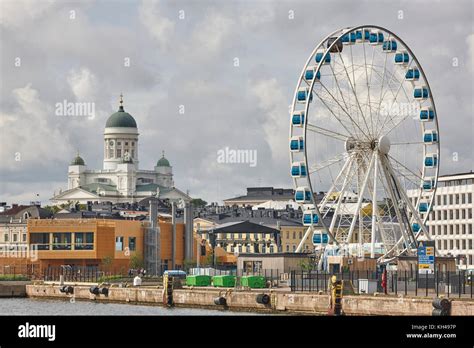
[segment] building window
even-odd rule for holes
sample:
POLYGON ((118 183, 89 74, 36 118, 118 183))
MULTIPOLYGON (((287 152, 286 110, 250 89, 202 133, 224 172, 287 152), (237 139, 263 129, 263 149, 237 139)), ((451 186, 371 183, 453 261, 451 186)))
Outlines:
POLYGON ((117 153, 116 151, 117 155, 117 158, 121 158, 122 156, 121 149, 117 149, 117 153))
POLYGON ((289 239, 289 233, 287 230, 286 235, 286 239, 289 239))
POLYGON ((22 242, 27 242, 27 235, 26 234, 22 234, 22 242))
POLYGON ((293 231, 293 239, 296 239, 296 233, 297 232, 293 231))
POLYGON ((131 251, 135 251, 136 249, 136 237, 129 237, 129 250, 131 251))
POLYGON ((13 242, 18 242, 18 234, 14 233, 13 236, 13 242))
POLYGON ((65 233, 53 233, 53 250, 71 250, 71 234, 72 233, 69 232, 65 233))
POLYGON ((286 247, 286 251, 289 252, 290 251, 290 247, 287 243, 286 247))
POLYGON ((8 234, 4 234, 4 242, 8 242, 9 240, 9 235, 8 234))
POLYGON ((272 245, 270 245, 270 253, 274 253, 274 246, 272 245))
POLYGON ((294 253, 296 250, 296 246, 294 243, 292 247, 293 251, 294 253))
POLYGON ((472 194, 470 193, 468 193, 467 199, 467 203, 472 203, 472 194))
POLYGON ((117 238, 116 236, 115 246, 115 250, 118 251, 123 251, 123 238, 122 236, 118 236, 117 238))
POLYGON ((108 158, 113 158, 114 149, 113 151, 113 149, 109 149, 108 158))
POLYGON ((128 142, 125 142, 125 146, 128 146, 128 142))
POLYGON ((30 236, 30 243, 33 244, 37 245, 37 250, 49 250, 49 241, 50 234, 48 233, 31 233, 30 236))
POLYGON ((93 250, 94 237, 94 233, 92 232, 83 232, 77 233, 76 231, 74 238, 75 242, 74 243, 74 249, 77 250, 93 250))
POLYGON ((299 239, 301 240, 303 236, 302 233, 302 231, 300 231, 299 234, 299 239))

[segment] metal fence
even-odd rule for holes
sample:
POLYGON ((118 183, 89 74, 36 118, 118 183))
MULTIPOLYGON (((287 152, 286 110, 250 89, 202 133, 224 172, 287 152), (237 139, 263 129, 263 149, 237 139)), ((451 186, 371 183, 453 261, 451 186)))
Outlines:
POLYGON ((361 271, 354 271, 335 273, 330 273, 318 271, 290 271, 290 287, 291 291, 320 291, 327 292, 331 277, 334 275, 339 279, 346 281, 350 283, 355 293, 371 293, 375 292, 384 293, 391 295, 430 296, 436 296, 443 295, 448 297, 473 298, 473 278, 474 274, 466 271, 458 271, 436 272, 433 274, 418 274, 417 272, 403 271, 387 271, 385 282, 383 282, 383 272, 361 271))

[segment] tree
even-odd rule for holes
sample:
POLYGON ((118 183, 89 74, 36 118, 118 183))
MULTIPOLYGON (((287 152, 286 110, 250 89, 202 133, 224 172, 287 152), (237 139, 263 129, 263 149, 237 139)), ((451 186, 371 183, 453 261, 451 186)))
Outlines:
POLYGON ((191 203, 192 203, 194 207, 205 207, 207 204, 208 203, 200 198, 194 198, 196 199, 192 199, 191 203))
POLYGON ((106 270, 110 272, 110 266, 112 265, 113 261, 113 257, 111 256, 105 256, 102 260, 102 264, 105 270, 106 270))
POLYGON ((144 264, 143 259, 141 256, 136 253, 134 253, 130 258, 130 268, 133 269, 137 269, 144 268, 144 264))

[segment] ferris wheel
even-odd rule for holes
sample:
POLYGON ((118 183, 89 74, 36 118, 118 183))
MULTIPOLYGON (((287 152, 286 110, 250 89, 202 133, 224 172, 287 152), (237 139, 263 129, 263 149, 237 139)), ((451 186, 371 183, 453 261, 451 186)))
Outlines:
POLYGON ((382 263, 387 262, 399 255, 413 253, 417 246, 417 240, 421 235, 431 239, 425 224, 432 207, 438 179, 440 155, 439 130, 436 110, 432 92, 422 68, 414 54, 400 38, 385 28, 370 25, 335 30, 319 43, 308 58, 298 80, 291 109, 289 142, 291 173, 295 187, 295 200, 303 209, 303 224, 309 227, 296 251, 300 251, 307 238, 312 238, 317 252, 330 250, 360 255, 368 254, 382 263))

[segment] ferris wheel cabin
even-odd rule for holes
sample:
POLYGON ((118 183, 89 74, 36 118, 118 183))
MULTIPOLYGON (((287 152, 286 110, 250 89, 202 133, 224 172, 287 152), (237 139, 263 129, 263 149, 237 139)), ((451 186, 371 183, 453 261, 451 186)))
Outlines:
POLYGON ((328 235, 327 233, 315 232, 313 234, 313 244, 318 245, 323 244, 327 244, 329 240, 328 235))
POLYGON ((427 87, 425 86, 420 86, 422 87, 418 87, 414 88, 414 90, 413 94, 414 98, 418 100, 423 99, 427 99, 429 96, 429 92, 427 87))
POLYGON ((412 68, 408 69, 405 75, 405 79, 409 81, 415 81, 419 80, 420 76, 420 72, 418 68, 412 68))
POLYGON ((378 45, 383 44, 384 40, 384 36, 382 32, 376 31, 371 33, 370 34, 369 40, 371 45, 378 45))
POLYGON ((430 154, 426 155, 424 162, 425 167, 428 168, 434 168, 437 166, 438 162, 438 158, 437 154, 430 154))
POLYGON ((329 64, 331 61, 331 56, 328 52, 328 54, 325 54, 325 51, 320 51, 316 53, 315 58, 316 63, 320 63, 322 60, 322 64, 329 64))
POLYGON ((316 76, 316 81, 319 81, 321 76, 321 75, 320 71, 317 71, 317 66, 310 66, 305 72, 305 80, 308 81, 312 81, 316 76))
POLYGON ((302 221, 304 226, 311 226, 315 225, 319 223, 319 218, 317 214, 314 210, 308 210, 303 213, 303 221, 302 221))
POLYGON ((304 162, 293 162, 291 169, 291 175, 293 178, 297 178, 306 177, 307 174, 306 165, 304 162))
POLYGON ((434 144, 438 143, 438 135, 436 130, 428 130, 424 132, 423 140, 425 144, 434 144))
POLYGON ((382 48, 383 52, 387 53, 396 52, 397 48, 397 43, 395 40, 391 39, 383 42, 382 48))
POLYGON ((394 59, 395 64, 403 65, 407 65, 409 62, 409 55, 407 52, 403 51, 400 51, 396 53, 394 59))
POLYGON ((435 113, 433 109, 428 107, 423 107, 425 108, 421 108, 420 113, 420 120, 424 122, 431 121, 433 121, 435 117, 435 113))
POLYGON ((344 34, 341 38, 341 42, 345 45, 351 45, 355 44, 356 40, 356 33, 354 32, 344 34))
POLYGON ((424 178, 422 185, 422 189, 425 191, 432 191, 435 187, 435 179, 433 178, 426 178, 425 180, 424 178))
POLYGON ((297 101, 300 103, 305 103, 309 95, 309 100, 311 103, 312 99, 312 94, 310 94, 310 92, 309 87, 302 87, 298 89, 297 96, 297 101))
POLYGON ((302 111, 297 111, 293 112, 292 118, 292 122, 293 126, 297 126, 301 127, 304 126, 305 120, 305 114, 304 110, 300 110, 302 111))
POLYGON ((308 204, 312 202, 311 191, 308 187, 298 187, 295 192, 295 202, 302 204, 308 204))
POLYGON ((292 137, 290 140, 290 151, 293 152, 299 152, 304 151, 304 138, 301 136, 295 136, 297 137, 292 137))

